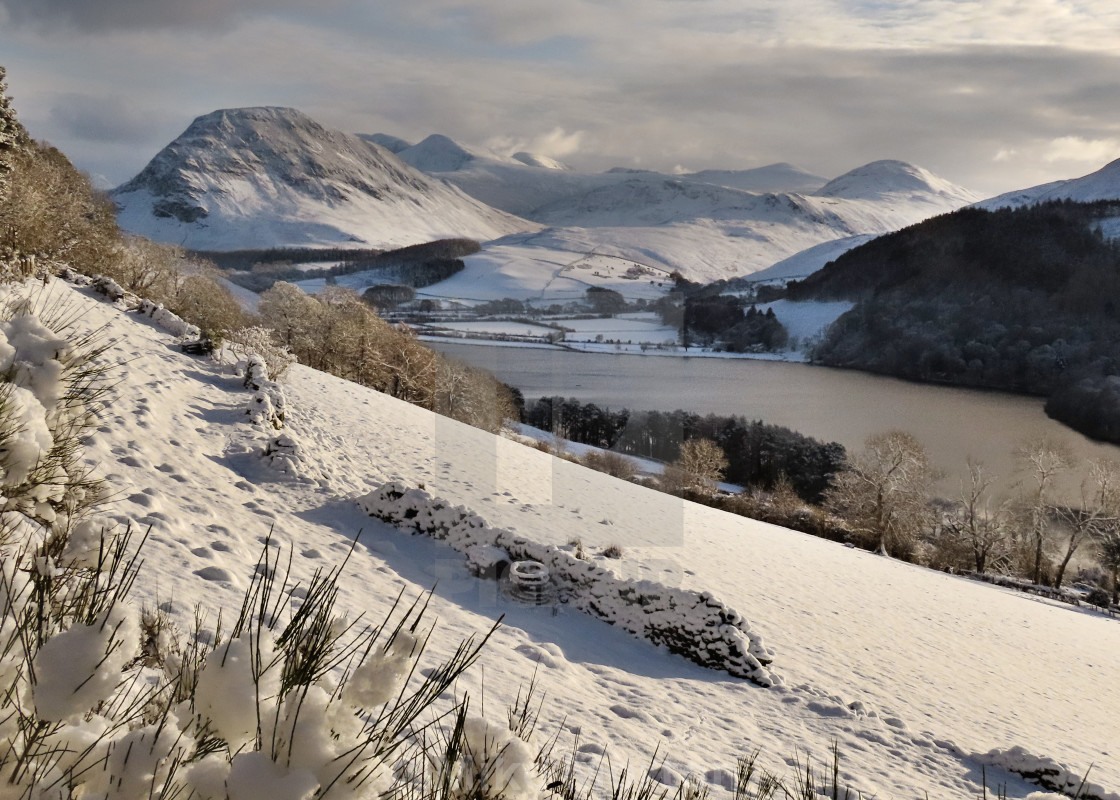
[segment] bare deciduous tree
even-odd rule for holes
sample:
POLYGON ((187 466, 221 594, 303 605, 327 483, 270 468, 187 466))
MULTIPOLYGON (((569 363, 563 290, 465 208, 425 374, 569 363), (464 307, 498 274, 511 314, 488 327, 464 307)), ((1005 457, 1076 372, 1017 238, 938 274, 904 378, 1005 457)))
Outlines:
POLYGON ((1007 504, 999 504, 993 510, 990 493, 995 477, 987 473, 981 463, 970 458, 968 462, 969 476, 968 483, 962 482, 957 506, 945 519, 946 532, 962 543, 971 552, 975 572, 983 573, 989 568, 993 560, 1004 554, 1009 536, 1009 517, 1007 504))
POLYGON ((1120 509, 1120 463, 1109 460, 1098 460, 1089 463, 1089 474, 1081 488, 1081 502, 1079 508, 1059 507, 1055 509, 1056 516, 1063 522, 1068 534, 1065 550, 1057 569, 1054 581, 1054 588, 1060 588, 1067 568, 1077 550, 1088 540, 1106 541, 1108 533, 1116 527, 1117 514, 1120 509))
POLYGON ((930 488, 937 474, 930 464, 927 452, 913 435, 900 431, 891 431, 869 437, 862 452, 850 459, 847 468, 838 473, 826 497, 826 505, 850 524, 864 546, 883 553, 900 557, 910 557, 920 532, 931 523, 930 488))
POLYGON ((1037 585, 1043 582, 1043 561, 1049 536, 1050 512, 1054 505, 1051 498, 1056 478, 1070 467, 1073 461, 1072 453, 1067 443, 1044 437, 1037 437, 1024 443, 1015 451, 1025 487, 1022 503, 1022 510, 1032 551, 1032 579, 1037 585))

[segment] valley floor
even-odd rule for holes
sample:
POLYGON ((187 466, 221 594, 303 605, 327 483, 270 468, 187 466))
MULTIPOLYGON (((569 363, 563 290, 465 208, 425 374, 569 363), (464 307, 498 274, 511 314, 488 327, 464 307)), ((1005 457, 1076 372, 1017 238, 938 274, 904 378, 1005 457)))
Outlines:
POLYGON ((1025 797, 1039 788, 994 765, 1049 757, 1090 778, 1108 800, 1120 799, 1120 624, 1102 616, 937 573, 691 504, 613 479, 297 365, 287 379, 287 429, 300 445, 294 471, 278 472, 261 455, 269 432, 252 424, 244 411, 250 396, 235 369, 181 354, 171 336, 56 281, 52 290, 84 310, 81 326, 107 326, 120 367, 117 396, 87 447, 89 460, 115 491, 106 516, 151 529, 137 595, 151 604, 166 603, 185 629, 196 605, 233 614, 266 538, 293 555, 293 575, 301 579, 340 562, 358 537, 341 586, 339 610, 377 622, 402 588, 412 597, 436 585, 432 609, 439 620, 434 655, 445 656, 467 635, 483 631, 504 613, 502 626, 459 688, 496 721, 533 673, 546 696, 540 727, 546 734, 563 727, 558 748, 577 747, 588 776, 606 748, 614 765, 641 769, 656 751, 666 762, 660 778, 670 784, 691 773, 712 785, 719 798, 733 780, 735 758, 761 749, 760 764, 783 774, 795 758, 825 760, 834 742, 841 749, 843 779, 873 797, 976 797, 985 765, 989 784, 1006 784, 1008 797, 1025 797), (781 682, 769 690, 696 665, 565 606, 523 606, 497 592, 496 583, 472 578, 462 557, 438 541, 408 536, 361 513, 355 500, 390 478, 425 489, 527 538, 563 547, 578 537, 592 553, 612 544, 622 547, 622 560, 597 560, 622 576, 709 591, 744 615, 775 655, 771 670, 781 682))

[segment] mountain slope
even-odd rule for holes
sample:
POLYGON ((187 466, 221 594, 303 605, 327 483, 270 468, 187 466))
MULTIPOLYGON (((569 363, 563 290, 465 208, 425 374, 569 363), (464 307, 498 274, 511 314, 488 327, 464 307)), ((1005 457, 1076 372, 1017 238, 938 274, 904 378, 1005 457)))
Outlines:
POLYGON ((1120 158, 1106 165, 1099 170, 1079 178, 1057 181, 1000 195, 977 204, 978 206, 992 210, 1006 207, 1013 208, 1055 200, 1072 200, 1076 202, 1093 202, 1103 200, 1120 199, 1120 158))
POLYGON ((1115 621, 703 508, 674 501, 444 419, 363 388, 296 365, 286 385, 289 428, 301 471, 279 472, 262 453, 271 433, 251 423, 243 410, 251 398, 236 371, 179 353, 171 338, 138 318, 56 283, 56 290, 82 311, 81 327, 105 326, 121 362, 117 397, 89 441, 86 461, 113 482, 115 498, 103 517, 151 528, 135 599, 167 608, 173 621, 189 629, 194 606, 236 608, 265 540, 292 556, 292 577, 305 583, 315 569, 341 564, 361 528, 340 582, 338 612, 379 621, 402 589, 408 601, 434 584, 432 655, 447 656, 463 636, 486 629, 500 613, 506 621, 455 691, 486 698, 485 713, 496 721, 534 674, 545 699, 538 728, 545 736, 560 730, 559 749, 578 746, 576 772, 582 786, 608 747, 613 763, 644 764, 657 751, 666 762, 657 779, 671 787, 691 773, 719 798, 733 797, 735 758, 761 748, 760 766, 785 774, 784 759, 809 753, 819 761, 837 744, 845 780, 868 797, 977 797, 982 765, 990 784, 1006 784, 1008 797, 1024 798, 1037 788, 993 764, 1030 762, 1029 754, 1057 759, 1079 773, 1095 762, 1090 779, 1114 793, 1120 782, 1120 765, 1108 753, 1120 735, 1117 693, 1120 666, 1101 655, 1120 649, 1120 627, 1115 621), (564 550, 575 536, 592 552, 609 542, 623 546, 623 560, 592 558, 619 573, 712 592, 745 612, 773 650, 781 685, 766 690, 697 666, 562 605, 524 606, 468 572, 463 558, 442 543, 406 534, 361 513, 354 499, 389 478, 419 485, 525 537, 564 550), (643 521, 658 515, 656 539, 643 521))
POLYGON ((197 249, 222 250, 358 242, 369 246, 400 246, 448 236, 462 236, 485 240, 536 227, 489 207, 410 168, 380 146, 351 135, 329 130, 294 109, 265 107, 216 111, 196 119, 180 137, 166 147, 134 178, 110 193, 119 208, 119 224, 127 231, 197 249))

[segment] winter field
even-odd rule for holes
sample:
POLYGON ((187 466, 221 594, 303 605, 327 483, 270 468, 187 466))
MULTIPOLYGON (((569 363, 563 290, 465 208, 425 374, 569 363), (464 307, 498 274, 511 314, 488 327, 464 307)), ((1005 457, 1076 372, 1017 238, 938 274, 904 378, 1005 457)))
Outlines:
POLYGON ((49 292, 81 313, 78 328, 102 328, 115 343, 105 357, 117 363, 115 396, 86 446, 85 460, 111 485, 113 497, 102 516, 150 530, 134 598, 169 609, 177 624, 189 629, 195 606, 234 615, 266 539, 293 557, 292 575, 305 582, 316 569, 337 566, 358 537, 340 585, 338 610, 377 622, 402 590, 411 598, 436 585, 431 611, 439 622, 431 653, 447 657, 461 639, 505 618, 480 660, 455 689, 495 723, 534 673, 545 698, 539 730, 560 735, 558 748, 576 748, 583 776, 592 774, 606 749, 614 765, 643 771, 655 752, 666 762, 656 776, 671 787, 691 773, 722 797, 733 779, 735 758, 761 749, 760 764, 781 774, 808 753, 821 762, 837 743, 843 780, 868 797, 975 797, 981 793, 981 769, 1012 798, 1042 791, 999 765, 1037 770, 1037 758, 1058 761, 1076 786, 1085 769, 1100 798, 1120 799, 1120 621, 971 582, 683 502, 616 480, 297 365, 285 383, 287 445, 278 457, 261 456, 272 432, 245 413, 251 397, 236 366, 183 355, 173 337, 153 324, 55 280, 49 292), (499 529, 566 558, 576 538, 620 586, 651 579, 670 589, 706 591, 740 614, 773 657, 770 688, 699 666, 565 604, 523 605, 468 571, 466 558, 446 543, 408 534, 365 514, 357 501, 390 479, 467 508, 488 523, 474 535, 499 539, 499 529), (623 548, 618 561, 595 555, 610 544, 623 548))

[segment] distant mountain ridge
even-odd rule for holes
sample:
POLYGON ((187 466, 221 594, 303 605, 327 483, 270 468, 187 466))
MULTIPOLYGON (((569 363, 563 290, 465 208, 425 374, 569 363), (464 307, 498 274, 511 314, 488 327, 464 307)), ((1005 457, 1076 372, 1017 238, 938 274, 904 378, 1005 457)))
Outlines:
MULTIPOLYGON (((631 259, 661 269, 678 270, 693 280, 705 281, 752 274, 814 247, 838 240, 862 241, 859 237, 886 233, 978 201, 980 196, 913 165, 888 159, 866 165, 829 181, 785 162, 748 170, 713 170, 675 175, 622 167, 599 173, 547 170, 488 156, 437 134, 401 154, 402 158, 487 204, 549 227, 535 242, 554 250, 597 253, 631 259)), ((817 264, 815 259, 793 268, 799 272, 817 264)))
POLYGON ((494 209, 406 165, 379 144, 324 127, 295 109, 272 107, 218 110, 195 119, 186 131, 156 155, 136 177, 111 192, 122 229, 198 249, 222 250, 293 245, 328 245, 358 243, 369 246, 401 246, 454 235, 486 240, 537 228, 533 224, 494 209))

